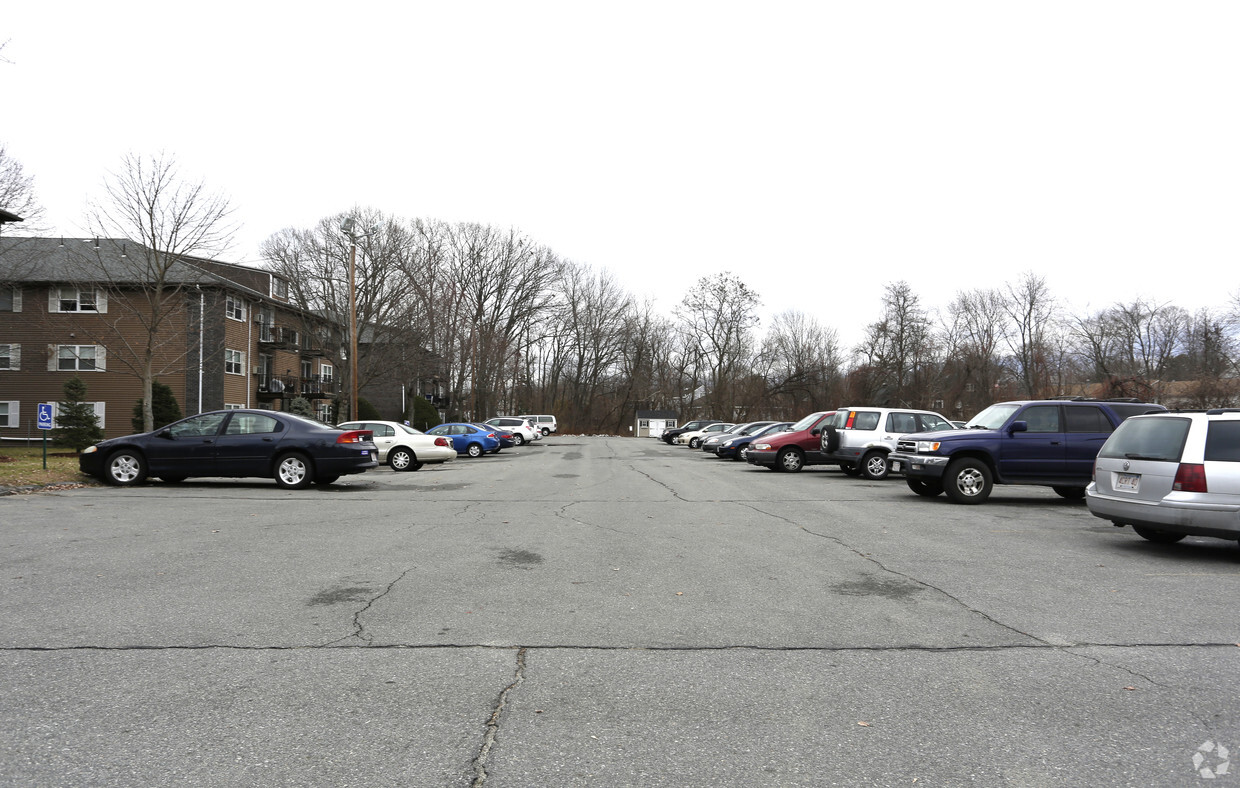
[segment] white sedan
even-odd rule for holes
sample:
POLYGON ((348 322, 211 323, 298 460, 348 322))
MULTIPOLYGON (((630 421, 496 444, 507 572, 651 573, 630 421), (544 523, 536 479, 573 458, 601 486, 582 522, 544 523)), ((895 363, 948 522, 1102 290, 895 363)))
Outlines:
POLYGON ((395 471, 416 471, 428 463, 442 463, 454 461, 458 454, 446 437, 428 435, 400 422, 367 420, 348 422, 336 426, 341 429, 358 430, 372 430, 378 453, 378 462, 387 464, 395 471))

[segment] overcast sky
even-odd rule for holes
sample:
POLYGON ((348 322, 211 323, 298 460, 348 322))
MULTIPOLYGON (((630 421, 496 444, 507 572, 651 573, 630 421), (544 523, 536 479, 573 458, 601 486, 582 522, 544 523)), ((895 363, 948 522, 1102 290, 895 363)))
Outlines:
POLYGON ((702 276, 730 270, 759 292, 769 315, 795 308, 837 328, 848 345, 878 316, 884 284, 907 280, 931 308, 944 308, 958 290, 1012 283, 1026 270, 1045 275, 1052 291, 1079 311, 1141 297, 1197 308, 1223 306, 1240 287, 1240 2, 931 2, 642 2, 145 3, 115 2, 11 3, 0 17, 1 142, 22 163, 59 234, 82 235, 85 204, 126 153, 172 155, 183 174, 229 196, 243 226, 229 260, 258 263, 258 243, 284 227, 308 227, 324 216, 366 205, 393 215, 512 226, 569 259, 612 270, 634 295, 654 297, 664 312, 702 276))

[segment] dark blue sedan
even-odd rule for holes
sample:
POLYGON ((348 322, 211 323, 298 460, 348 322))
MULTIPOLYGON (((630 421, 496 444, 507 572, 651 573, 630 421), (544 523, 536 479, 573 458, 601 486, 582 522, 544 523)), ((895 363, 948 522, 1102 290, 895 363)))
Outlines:
POLYGON ((272 477, 280 487, 299 489, 317 484, 330 484, 343 475, 360 473, 378 466, 377 451, 371 430, 341 430, 311 419, 284 412, 239 409, 215 411, 196 415, 149 432, 105 440, 86 449, 79 458, 80 470, 109 484, 124 486, 139 484, 150 475, 174 484, 190 477, 272 477))
POLYGON ((787 430, 793 424, 790 422, 781 422, 766 426, 747 435, 740 435, 726 438, 717 446, 716 455, 721 458, 730 458, 738 461, 745 460, 749 446, 755 438, 787 430))
POLYGON ((449 438, 458 454, 463 454, 472 457, 479 457, 486 453, 495 452, 502 448, 494 431, 467 423, 445 423, 426 431, 431 435, 441 435, 449 438))

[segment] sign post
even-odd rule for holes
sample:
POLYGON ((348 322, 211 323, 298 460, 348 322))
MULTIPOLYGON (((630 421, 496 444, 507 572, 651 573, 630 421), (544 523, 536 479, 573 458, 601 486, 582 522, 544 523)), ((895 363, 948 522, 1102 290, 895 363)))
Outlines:
POLYGON ((52 429, 53 409, 52 404, 48 403, 38 403, 37 428, 43 431, 43 437, 42 441, 43 449, 43 470, 47 471, 47 431, 52 429))

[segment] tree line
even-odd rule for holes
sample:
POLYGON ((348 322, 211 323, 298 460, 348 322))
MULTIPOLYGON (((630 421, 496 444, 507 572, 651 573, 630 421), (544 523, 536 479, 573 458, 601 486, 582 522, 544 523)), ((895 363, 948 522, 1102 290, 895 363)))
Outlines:
POLYGON ((1001 288, 963 290, 939 309, 927 304, 907 281, 886 284, 876 320, 867 325, 860 343, 844 348, 835 329, 800 311, 783 312, 760 324, 761 295, 729 271, 703 276, 666 316, 626 291, 611 272, 563 258, 514 229, 423 219, 402 220, 368 208, 325 218, 312 228, 280 231, 262 244, 264 266, 292 282, 291 297, 303 309, 331 315, 346 315, 350 240, 338 228, 345 217, 369 229, 359 242, 356 269, 358 319, 365 342, 358 360, 361 385, 393 375, 415 390, 431 381, 446 393, 447 417, 479 420, 497 414, 552 412, 570 430, 625 433, 639 408, 739 420, 762 417, 796 419, 816 409, 851 403, 933 408, 953 417, 969 417, 997 399, 1064 395, 1129 396, 1202 408, 1236 403, 1237 302, 1192 313, 1172 304, 1140 299, 1081 315, 1069 311, 1038 274, 1026 273, 1001 288))

